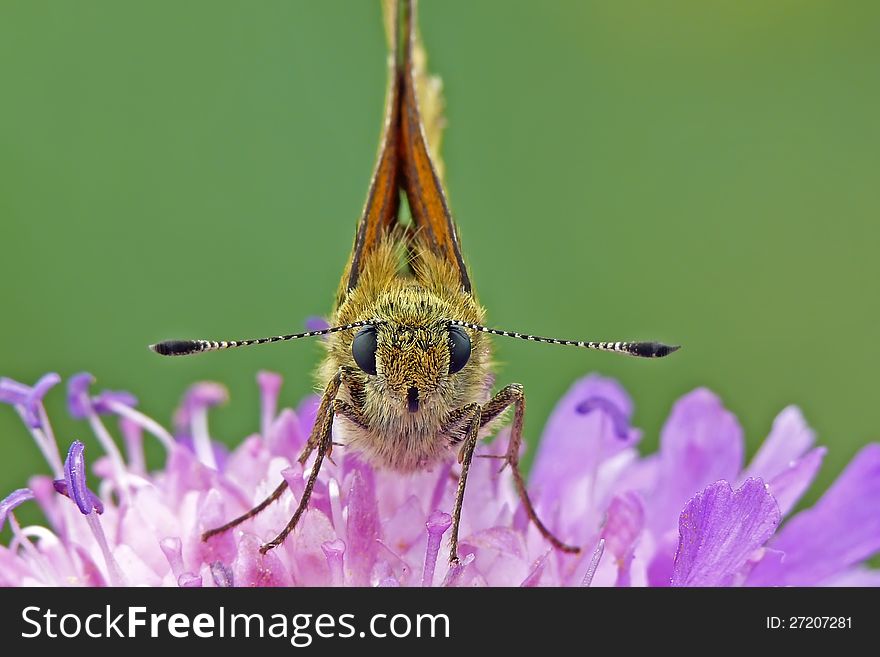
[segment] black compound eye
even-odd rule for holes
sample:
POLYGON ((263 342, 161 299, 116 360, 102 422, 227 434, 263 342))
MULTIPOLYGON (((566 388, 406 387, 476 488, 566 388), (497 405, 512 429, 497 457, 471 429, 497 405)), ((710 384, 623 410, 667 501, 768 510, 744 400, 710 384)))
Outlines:
POLYGON ((450 365, 449 372, 454 373, 462 369, 467 363, 471 354, 471 342, 469 337, 465 330, 458 326, 450 326, 449 331, 450 365))
POLYGON ((352 345, 352 355, 359 368, 366 373, 375 376, 377 372, 376 365, 377 337, 376 328, 370 325, 361 329, 355 336, 352 345))

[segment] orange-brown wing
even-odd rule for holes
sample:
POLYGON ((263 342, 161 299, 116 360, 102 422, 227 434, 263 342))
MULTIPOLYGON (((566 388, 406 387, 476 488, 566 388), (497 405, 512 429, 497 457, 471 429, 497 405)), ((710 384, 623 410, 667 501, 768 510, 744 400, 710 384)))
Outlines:
POLYGON ((403 32, 400 41, 403 51, 400 97, 400 121, 401 181, 407 197, 414 223, 421 233, 427 236, 433 250, 442 256, 458 270, 462 289, 471 293, 471 285, 466 266, 462 257, 456 228, 449 210, 444 190, 426 142, 425 133, 419 108, 413 58, 416 42, 415 0, 403 2, 403 15, 399 25, 403 32))
POLYGON ((413 53, 415 45, 415 2, 408 0, 386 2, 392 49, 384 126, 379 155, 365 206, 359 223, 351 258, 346 289, 350 291, 356 287, 367 255, 377 243, 380 237, 390 231, 398 222, 399 194, 402 188, 406 193, 415 226, 434 251, 451 263, 459 273, 462 289, 471 292, 471 284, 460 250, 456 228, 449 212, 444 190, 428 149, 419 108, 413 64, 413 53))
POLYGON ((383 129, 378 159, 356 235, 350 263, 347 289, 351 290, 356 287, 365 256, 377 242, 380 236, 390 230, 397 221, 399 201, 400 173, 400 137, 399 133, 400 99, 399 50, 397 3, 391 3, 390 14, 390 41, 392 45, 392 53, 389 63, 389 78, 383 129))

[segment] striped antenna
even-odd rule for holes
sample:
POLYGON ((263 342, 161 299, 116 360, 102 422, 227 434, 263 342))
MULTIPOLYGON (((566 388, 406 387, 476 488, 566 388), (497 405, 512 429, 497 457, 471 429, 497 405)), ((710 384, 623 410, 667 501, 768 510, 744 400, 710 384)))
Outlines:
POLYGON ((314 331, 255 339, 226 341, 194 340, 167 340, 149 346, 149 349, 162 356, 181 356, 210 351, 214 351, 239 347, 287 341, 302 338, 320 336, 370 325, 382 323, 376 319, 366 321, 359 321, 347 324, 314 331))
POLYGON ((656 342, 595 342, 564 340, 537 336, 489 328, 478 324, 457 320, 451 320, 449 324, 494 335, 552 344, 571 346, 602 351, 608 351, 622 353, 636 357, 647 358, 655 358, 664 357, 678 350, 680 346, 672 346, 656 342))

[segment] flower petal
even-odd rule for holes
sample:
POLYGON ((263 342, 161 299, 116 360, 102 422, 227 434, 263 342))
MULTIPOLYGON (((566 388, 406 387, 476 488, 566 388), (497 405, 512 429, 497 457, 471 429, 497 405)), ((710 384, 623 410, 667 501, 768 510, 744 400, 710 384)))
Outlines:
POLYGON ((187 433, 193 414, 207 408, 223 404, 228 401, 228 392, 223 385, 212 382, 199 382, 189 387, 185 394, 182 402, 175 414, 174 423, 179 433, 187 433))
POLYGON ((290 586, 290 576, 273 549, 264 554, 260 552, 261 541, 252 534, 244 533, 239 541, 237 554, 232 566, 232 577, 236 586, 258 587, 281 586, 290 586))
POLYGON ((607 519, 601 535, 605 540, 605 548, 618 560, 623 559, 632 549, 642 529, 644 521, 644 510, 638 494, 634 492, 628 492, 614 497, 609 505, 607 512, 607 519))
POLYGON ((215 584, 218 587, 231 587, 235 585, 233 574, 232 570, 220 561, 215 561, 210 566, 211 573, 215 584))
POLYGON ((305 321, 305 326, 307 331, 317 331, 324 330, 330 327, 330 325, 324 317, 316 316, 308 316, 305 321))
POLYGON ((57 491, 73 500, 83 515, 88 515, 95 511, 99 514, 103 513, 103 505, 100 500, 88 487, 86 481, 86 469, 84 457, 84 445, 79 441, 74 441, 71 445, 64 463, 65 479, 54 482, 57 491))
POLYGON ((719 481, 707 487, 693 498, 682 511, 679 522, 679 543, 674 562, 671 582, 672 586, 729 586, 733 577, 745 566, 750 555, 764 544, 775 530, 780 520, 779 507, 760 479, 749 479, 735 492, 726 481, 719 481))
POLYGON ((17 507, 27 501, 34 499, 34 494, 32 490, 28 488, 22 488, 14 491, 0 502, 0 532, 4 528, 7 516, 17 507))
POLYGON ((31 390, 30 387, 15 380, 7 377, 0 377, 0 402, 15 405, 21 405, 25 403, 31 390))
POLYGON ((272 372, 262 370, 257 373, 257 381, 260 389, 261 407, 261 434, 265 439, 276 416, 278 399, 283 379, 279 374, 272 372))
POLYGON ((837 587, 880 587, 880 570, 861 567, 854 567, 838 574, 829 579, 822 582, 822 586, 837 587))
POLYGON ((548 558, 552 551, 552 548, 539 557, 532 566, 532 567, 525 579, 519 585, 524 588, 534 588, 542 585, 542 579, 547 563, 548 558))
POLYGON ((348 499, 348 507, 349 513, 347 523, 348 551, 348 563, 353 579, 353 585, 365 586, 369 584, 370 577, 377 547, 377 540, 381 538, 378 510, 372 473, 367 473, 365 467, 355 471, 348 499))
POLYGON ((440 548, 442 536, 448 530, 452 523, 452 519, 449 514, 439 511, 433 511, 425 524, 428 536, 421 585, 425 587, 433 586, 433 580, 437 558, 440 548))
POLYGON ((809 426, 799 408, 795 406, 790 406, 781 411, 774 421, 770 433, 753 458, 746 471, 746 476, 761 478, 766 481, 770 481, 773 477, 785 470, 811 447, 815 439, 815 433, 809 426))
POLYGON ((309 395, 302 400, 295 410, 298 417, 305 436, 309 436, 317 420, 317 414, 320 404, 321 398, 317 395, 309 395))
POLYGON ((812 450, 804 456, 788 465, 784 470, 778 472, 768 483, 769 490, 779 505, 783 517, 787 515, 808 488, 818 472, 827 450, 823 446, 812 450))
MULTIPOLYGON (((336 537, 327 515, 318 509, 309 508, 301 519, 292 538, 293 550, 286 546, 290 559, 292 573, 298 586, 326 586, 335 574, 329 568, 331 562, 327 556, 327 545, 332 545, 336 537)), ((345 548, 343 542, 339 556, 340 565, 345 548)))
POLYGON ((49 390, 60 382, 61 378, 57 373, 51 372, 40 378, 31 390, 25 403, 26 418, 31 427, 41 427, 40 407, 45 396, 49 390))
POLYGON ((126 391, 120 391, 102 390, 93 400, 93 405, 96 412, 100 414, 105 414, 113 412, 109 406, 111 402, 118 403, 128 407, 133 408, 137 406, 138 402, 137 398, 132 394, 126 391))
POLYGON ((565 489, 593 472, 599 462, 636 443, 641 434, 628 426, 632 411, 632 401, 617 381, 592 374, 577 381, 556 406, 546 425, 530 476, 530 481, 536 492, 537 502, 544 507, 564 498, 565 489))
POLYGON ((30 428, 37 428, 41 426, 41 419, 40 408, 43 399, 49 390, 62 380, 57 373, 52 372, 43 376, 31 387, 9 378, 0 377, 0 402, 22 407, 24 414, 24 420, 30 428))
POLYGON ((639 496, 636 492, 629 491, 613 498, 608 508, 606 522, 601 535, 605 541, 605 549, 614 557, 618 570, 617 586, 630 586, 630 580, 629 573, 635 547, 644 526, 644 509, 639 496))
POLYGON ((302 422, 295 411, 291 409, 284 409, 272 423, 265 438, 269 452, 274 456, 282 456, 289 459, 295 458, 306 442, 308 435, 307 430, 303 429, 302 422))
POLYGON ((182 574, 177 578, 178 586, 182 588, 193 588, 202 587, 203 581, 201 575, 198 575, 188 572, 182 574))
POLYGON ((461 557, 458 562, 451 564, 441 586, 446 587, 455 587, 461 584, 465 574, 470 568, 475 559, 475 556, 472 552, 461 557))
POLYGON ((73 375, 68 381, 68 406, 71 416, 77 419, 85 419, 91 410, 91 402, 89 396, 89 389, 91 385, 95 380, 91 374, 83 372, 73 375))
POLYGON ((875 443, 862 449, 814 507, 798 514, 788 521, 771 544, 772 547, 785 553, 784 559, 776 565, 758 564, 749 577, 747 584, 759 586, 780 585, 809 586, 817 584, 872 556, 880 550, 880 446, 875 443))
POLYGON ((675 405, 661 432, 658 484, 654 495, 646 498, 649 503, 649 524, 659 534, 674 526, 675 519, 689 499, 709 484, 720 480, 735 481, 742 466, 744 446, 742 429, 734 415, 723 406, 720 399, 707 389, 700 388, 682 397, 675 405))
POLYGON ((330 586, 339 587, 343 585, 344 581, 344 562, 345 544, 341 539, 336 539, 332 541, 327 541, 322 544, 321 548, 326 558, 328 567, 330 574, 330 586))

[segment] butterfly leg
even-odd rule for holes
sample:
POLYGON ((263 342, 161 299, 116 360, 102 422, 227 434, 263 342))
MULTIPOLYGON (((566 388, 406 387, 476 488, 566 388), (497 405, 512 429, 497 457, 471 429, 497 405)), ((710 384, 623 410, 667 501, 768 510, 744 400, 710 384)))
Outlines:
POLYGON ((300 457, 299 462, 304 465, 313 449, 317 449, 317 455, 306 483, 304 490, 294 514, 288 523, 276 537, 260 547, 260 552, 264 554, 282 543, 296 526, 307 507, 325 457, 329 455, 332 449, 332 429, 333 421, 339 406, 342 402, 336 398, 344 373, 341 367, 326 388, 319 407, 315 425, 309 441, 300 457))
MULTIPOLYGON (((344 370, 340 369, 327 386, 324 393, 318 410, 315 424, 308 440, 297 460, 303 466, 314 450, 319 448, 319 456, 312 471, 310 478, 311 486, 307 483, 306 490, 300 502, 300 507, 304 507, 310 497, 312 488, 324 456, 330 453, 332 445, 328 446, 322 454, 320 447, 323 443, 325 438, 325 432, 329 437, 329 428, 324 428, 328 421, 332 427, 332 418, 335 399, 345 374, 344 370)), ((202 535, 202 540, 207 541, 212 537, 229 530, 257 515, 280 497, 288 487, 286 480, 282 480, 276 489, 265 499, 256 506, 238 517, 218 527, 205 531, 202 535)), ((284 537, 294 528, 290 526, 284 533, 284 537)), ((300 509, 293 519, 298 520, 301 513, 300 509)))
POLYGON ((452 529, 450 539, 450 550, 449 561, 453 564, 458 562, 458 542, 460 521, 467 478, 477 440, 480 426, 481 408, 479 404, 470 404, 456 410, 456 423, 462 423, 465 430, 464 436, 458 456, 461 468, 452 516, 452 529))
POLYGON ((522 439, 523 421, 525 409, 525 398, 523 388, 520 384, 511 384, 502 389, 488 402, 483 406, 480 423, 481 428, 497 418, 502 413, 510 407, 514 406, 514 415, 505 462, 511 466, 515 487, 526 511, 528 517, 544 538, 559 550, 570 553, 579 553, 580 548, 566 544, 556 537, 542 522, 536 512, 526 489, 525 481, 519 466, 519 455, 522 439))

